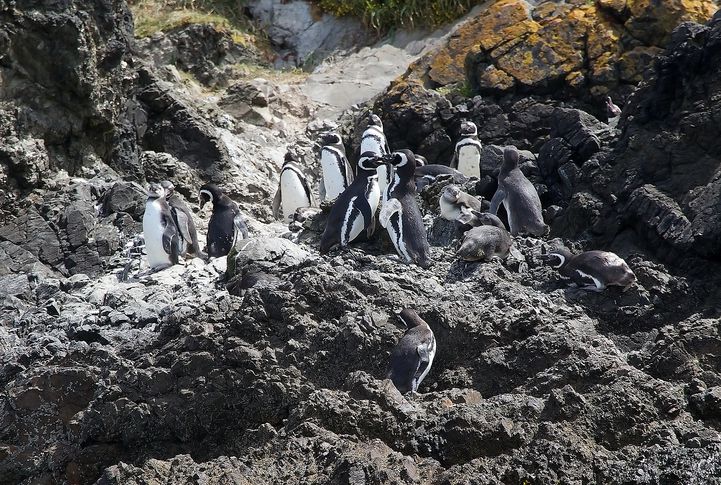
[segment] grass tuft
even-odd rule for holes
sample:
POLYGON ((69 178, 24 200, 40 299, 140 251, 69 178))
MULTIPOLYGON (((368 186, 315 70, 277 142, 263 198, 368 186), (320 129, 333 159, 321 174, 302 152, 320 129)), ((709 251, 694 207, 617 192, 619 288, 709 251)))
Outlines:
POLYGON ((384 34, 399 28, 434 28, 457 19, 467 13, 474 4, 481 3, 480 0, 348 0, 344 1, 330 0, 313 0, 324 11, 339 16, 351 15, 362 19, 366 26, 384 34))

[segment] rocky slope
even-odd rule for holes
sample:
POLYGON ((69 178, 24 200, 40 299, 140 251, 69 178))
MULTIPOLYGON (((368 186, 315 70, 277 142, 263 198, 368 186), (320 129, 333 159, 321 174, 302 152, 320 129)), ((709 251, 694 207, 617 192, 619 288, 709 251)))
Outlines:
MULTIPOLYGON (((317 106, 301 94, 307 86, 277 80, 236 78, 235 63, 256 56, 209 26, 189 26, 140 43, 132 39, 132 20, 123 1, 99 0, 92 2, 1 2, 0 174, 2 178, 0 232, 0 483, 353 483, 717 483, 721 474, 721 350, 719 254, 719 137, 721 13, 705 25, 686 23, 677 28, 625 107, 617 129, 578 109, 585 101, 538 93, 465 98, 460 92, 443 94, 406 75, 371 103, 384 120, 392 148, 411 147, 434 161, 447 161, 460 119, 469 118, 479 123, 486 176, 463 187, 473 194, 493 195, 500 145, 512 143, 528 151, 523 168, 540 190, 552 235, 576 247, 612 249, 627 260, 639 279, 631 290, 590 294, 572 289, 552 270, 539 264, 541 247, 558 241, 516 237, 514 255, 504 263, 464 264, 454 258, 456 229, 436 217, 440 181, 420 194, 435 262, 428 270, 400 263, 384 236, 322 258, 315 249, 325 220, 322 212, 289 227, 271 221, 269 208, 285 146, 292 145, 311 171, 318 173, 311 140, 326 123, 312 118, 317 106), (230 262, 193 260, 151 275, 137 256, 127 265, 142 220, 145 181, 170 178, 195 209, 195 191, 203 180, 221 183, 245 210, 254 236, 230 262), (439 353, 419 394, 401 396, 383 376, 389 352, 404 330, 395 315, 405 305, 416 309, 435 331, 439 353)), ((357 108, 341 115, 340 128, 353 149, 363 123, 357 108)), ((635 16, 632 4, 624 25, 657 17, 635 16)), ((208 212, 196 212, 199 228, 206 226, 208 212)))

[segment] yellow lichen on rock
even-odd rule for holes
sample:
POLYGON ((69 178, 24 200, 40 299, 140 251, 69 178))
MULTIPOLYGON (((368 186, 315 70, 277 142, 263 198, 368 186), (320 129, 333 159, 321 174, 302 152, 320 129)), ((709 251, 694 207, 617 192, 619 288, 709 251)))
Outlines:
POLYGON ((472 18, 457 27, 443 46, 425 57, 407 73, 406 77, 426 80, 432 87, 468 82, 477 91, 522 88, 526 90, 554 91, 565 86, 572 89, 604 87, 593 92, 605 92, 622 84, 638 82, 641 74, 668 39, 673 28, 685 20, 706 22, 718 7, 713 0, 607 0, 562 2, 548 1, 533 5, 523 0, 501 0, 488 3, 472 18))

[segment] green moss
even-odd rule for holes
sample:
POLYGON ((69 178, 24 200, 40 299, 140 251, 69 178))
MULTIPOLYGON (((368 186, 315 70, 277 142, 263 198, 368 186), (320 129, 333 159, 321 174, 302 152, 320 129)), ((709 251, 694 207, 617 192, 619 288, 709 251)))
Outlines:
POLYGON ((361 18, 367 26, 381 33, 385 33, 400 28, 436 27, 456 19, 467 13, 474 4, 481 3, 480 0, 349 0, 340 2, 336 0, 313 0, 324 11, 340 16, 352 15, 361 18))

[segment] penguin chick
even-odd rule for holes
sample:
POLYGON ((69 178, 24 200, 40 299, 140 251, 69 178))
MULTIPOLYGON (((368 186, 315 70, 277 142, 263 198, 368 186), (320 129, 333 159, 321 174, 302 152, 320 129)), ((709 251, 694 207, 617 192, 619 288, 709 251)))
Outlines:
POLYGON ((354 177, 353 170, 347 158, 344 146, 341 138, 339 134, 335 132, 327 132, 320 135, 319 141, 322 147, 320 157, 322 172, 322 177, 320 194, 323 201, 328 200, 333 200, 339 196, 352 182, 354 177))
POLYGON ((411 150, 401 150, 383 157, 396 168, 394 178, 388 189, 388 198, 381 209, 379 219, 382 226, 386 228, 399 256, 407 263, 414 263, 424 268, 431 267, 430 250, 427 238, 427 234, 416 198, 416 188, 413 177, 416 167, 415 158, 411 150))
POLYGON ((480 200, 460 190, 458 186, 451 184, 444 188, 439 199, 440 213, 442 218, 451 221, 458 220, 461 215, 462 208, 465 208, 482 212, 482 204, 480 200))
POLYGON ((354 240, 365 230, 367 237, 371 236, 375 229, 375 214, 381 198, 376 169, 383 162, 381 157, 371 152, 365 152, 358 161, 358 175, 351 185, 337 198, 331 209, 320 243, 320 253, 324 254, 337 244, 345 247, 354 240))
POLYGON ((294 215, 299 208, 312 207, 315 205, 315 200, 305 175, 302 170, 295 155, 289 151, 284 158, 284 163, 280 172, 278 188, 272 204, 273 214, 276 220, 281 218, 281 211, 284 221, 288 222, 292 220, 294 215))
POLYGON ((237 203, 229 198, 215 184, 205 184, 199 189, 200 209, 208 202, 213 205, 211 217, 208 226, 206 251, 210 257, 219 257, 226 256, 239 240, 248 238, 248 230, 245 220, 240 211, 237 203))
POLYGON ((498 217, 490 214, 464 208, 458 220, 462 223, 474 226, 464 234, 461 244, 456 254, 460 258, 467 261, 489 260, 495 257, 504 259, 508 256, 512 243, 512 238, 498 217))
POLYGON ((205 260, 207 256, 200 248, 197 234, 197 230, 192 216, 192 212, 180 196, 176 193, 172 182, 166 180, 161 182, 161 185, 165 191, 165 197, 171 210, 172 215, 180 234, 188 248, 188 253, 205 260))
POLYGON ((436 343, 434 335, 428 324, 412 309, 404 308, 397 317, 406 325, 407 329, 404 335, 398 342, 391 353, 389 367, 386 378, 390 379, 401 393, 416 392, 418 388, 428 373, 432 365, 436 351, 436 343))
POLYGON ((159 183, 152 183, 147 192, 148 197, 143 218, 143 231, 148 262, 150 267, 155 270, 164 269, 179 262, 179 256, 185 252, 185 245, 178 229, 173 219, 170 207, 165 199, 165 191, 159 183))
POLYGON ((490 213, 496 215, 501 202, 507 211, 510 231, 513 236, 527 233, 536 236, 546 235, 549 229, 544 222, 542 214, 542 206, 537 192, 534 186, 525 176, 518 167, 519 157, 518 151, 514 146, 505 147, 503 160, 498 178, 498 188, 491 201, 490 213))
POLYGON ((462 121, 460 133, 461 138, 457 143, 455 149, 454 156, 451 162, 450 166, 456 169, 468 177, 475 177, 480 178, 481 174, 481 152, 482 146, 477 135, 477 128, 475 124, 469 121, 462 121))
POLYGON ((635 275, 625 261, 614 253, 596 250, 588 251, 575 255, 566 248, 555 248, 546 253, 541 255, 541 259, 544 263, 557 269, 562 276, 569 278, 576 284, 583 289, 599 292, 612 285, 624 287, 624 291, 637 280, 635 275))

